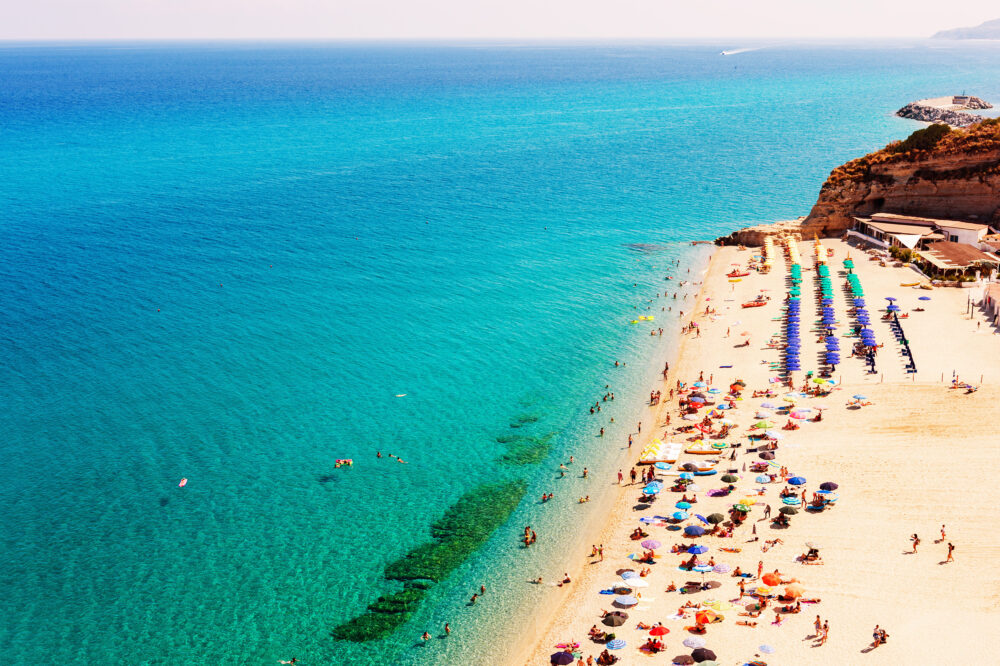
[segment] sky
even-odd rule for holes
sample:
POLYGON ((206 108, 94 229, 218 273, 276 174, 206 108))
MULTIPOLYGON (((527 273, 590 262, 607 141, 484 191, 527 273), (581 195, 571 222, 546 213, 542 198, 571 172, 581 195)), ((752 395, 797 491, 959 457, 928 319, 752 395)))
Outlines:
POLYGON ((938 0, 136 0, 3 0, 0 4, 0 40, 155 39, 629 39, 819 38, 926 37, 939 30, 976 24, 1000 17, 998 0, 970 0, 944 5, 938 0))

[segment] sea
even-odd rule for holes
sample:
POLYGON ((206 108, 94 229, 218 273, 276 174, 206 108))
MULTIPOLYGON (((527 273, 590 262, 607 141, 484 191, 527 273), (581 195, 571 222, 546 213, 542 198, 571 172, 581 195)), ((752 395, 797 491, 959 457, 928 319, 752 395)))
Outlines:
POLYGON ((692 298, 711 250, 698 244, 744 225, 806 215, 831 168, 921 128, 892 114, 912 99, 966 92, 1000 104, 1000 46, 951 42, 729 43, 10 43, 0 45, 0 451, 0 651, 6 664, 278 664, 422 664, 507 663, 561 596, 548 585, 591 550, 584 536, 601 516, 627 454, 627 437, 649 413, 644 403, 678 342, 677 317, 692 298), (388 636, 363 642, 334 640, 332 631, 403 585, 384 577, 385 566, 432 540, 431 526, 463 497, 495 482, 523 482, 527 490, 511 515, 423 598, 388 636), (503 457, 518 440, 542 446, 536 460, 513 463, 503 457), (519 543, 526 524, 539 534, 530 550, 519 543))

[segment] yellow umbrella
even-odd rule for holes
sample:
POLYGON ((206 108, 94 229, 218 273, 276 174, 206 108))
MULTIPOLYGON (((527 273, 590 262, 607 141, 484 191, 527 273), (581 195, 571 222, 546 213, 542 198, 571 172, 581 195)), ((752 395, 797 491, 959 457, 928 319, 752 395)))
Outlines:
POLYGON ((746 497, 742 499, 741 498, 740 503, 741 503, 748 506, 755 504, 756 500, 756 498, 752 497, 746 497))
POLYGON ((783 399, 785 402, 794 403, 798 400, 795 397, 791 396, 785 396, 783 399))
POLYGON ((758 586, 755 591, 758 595, 765 596, 771 595, 773 592, 772 588, 765 586, 758 586))

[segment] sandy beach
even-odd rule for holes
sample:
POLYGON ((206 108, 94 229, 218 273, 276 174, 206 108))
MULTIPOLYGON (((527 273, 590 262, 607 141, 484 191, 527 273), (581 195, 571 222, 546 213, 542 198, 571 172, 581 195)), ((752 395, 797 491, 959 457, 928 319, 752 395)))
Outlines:
MULTIPOLYGON (((693 539, 658 522, 642 526, 661 546, 623 626, 612 628, 601 623, 601 611, 614 611, 614 597, 599 593, 622 579, 615 571, 643 567, 628 558, 644 550, 630 535, 644 517, 670 516, 682 494, 670 492, 676 470, 666 472, 664 489, 652 504, 638 504, 642 484, 623 485, 601 524, 581 527, 605 546, 603 562, 579 552, 580 574, 567 589, 554 590, 549 613, 539 618, 538 636, 527 644, 522 663, 547 664, 559 643, 580 642, 577 658, 597 657, 606 646, 587 639, 590 627, 613 632, 626 646, 611 651, 621 664, 664 663, 693 651, 681 643, 692 636, 693 617, 674 619, 681 605, 719 602, 723 619, 699 635, 721 664, 743 664, 757 659, 768 664, 951 663, 983 658, 984 638, 995 637, 1000 616, 1000 573, 992 565, 1000 546, 988 520, 998 495, 990 462, 1000 453, 1000 442, 990 431, 1000 390, 996 332, 968 302, 973 290, 952 288, 923 289, 900 286, 920 279, 910 268, 883 266, 839 240, 822 240, 834 255, 828 258, 844 360, 832 375, 837 384, 826 396, 801 398, 795 405, 823 413, 822 421, 796 420, 800 429, 782 431, 774 462, 807 481, 795 490, 810 495, 824 482, 838 483, 836 503, 819 513, 799 511, 786 527, 775 527, 762 513, 769 504, 777 516, 783 483, 758 484, 749 463, 760 461, 747 435, 762 402, 781 402, 788 389, 772 382, 781 350, 767 345, 772 336, 780 341, 782 302, 788 290, 789 265, 780 250, 770 274, 754 272, 734 283, 725 274, 737 265, 744 266, 759 250, 722 247, 714 254, 693 316, 700 334, 685 334, 667 380, 649 389, 663 391, 662 404, 650 407, 649 424, 630 451, 634 460, 652 436, 689 445, 692 433, 673 434, 681 421, 677 400, 667 400, 678 380, 690 385, 703 373, 705 381, 723 392, 738 378, 747 388, 726 416, 737 424, 725 441, 740 448, 725 450, 717 475, 695 477, 697 502, 679 528, 701 524, 693 514, 724 513, 743 497, 755 497, 746 521, 728 539, 707 535, 693 539), (679 542, 709 547, 698 559, 756 574, 758 566, 800 583, 809 602, 774 625, 776 600, 757 618, 740 614, 738 580, 728 572, 704 575, 721 586, 687 593, 665 591, 670 583, 702 582, 703 575, 678 569, 690 555, 669 552, 679 542), (852 320, 842 264, 849 253, 864 289, 879 350, 873 375, 862 359, 850 357, 852 320), (896 297, 917 372, 907 372, 900 342, 880 316, 887 297, 896 297), (650 633, 636 627, 640 623, 665 625, 664 649, 655 655, 640 650, 650 633), (739 478, 729 497, 709 497, 706 491, 727 487, 720 477, 731 469, 739 478), (799 561, 809 542, 818 545, 823 565, 808 565, 799 561), (829 625, 828 639, 820 645, 812 626, 817 614, 829 625), (872 650, 872 630, 877 623, 888 632, 888 642, 872 650), (740 304, 762 294, 771 299, 764 307, 743 309, 740 304), (950 388, 954 376, 978 387, 976 392, 950 388), (754 390, 776 389, 776 398, 752 398, 754 390), (909 553, 914 532, 922 540, 916 554, 909 553), (955 545, 954 562, 946 562, 948 541, 955 545), (944 523, 947 539, 937 544, 944 523), (853 395, 865 395, 859 408, 853 395)), ((812 241, 798 243, 802 256, 802 370, 818 370, 823 345, 811 327, 819 312, 812 241)), ((791 419, 779 412, 770 417, 778 430, 791 419)), ((796 390, 802 386, 806 373, 798 372, 796 390)), ((697 458, 685 452, 677 465, 697 458)), ((760 582, 746 578, 748 592, 760 582)))

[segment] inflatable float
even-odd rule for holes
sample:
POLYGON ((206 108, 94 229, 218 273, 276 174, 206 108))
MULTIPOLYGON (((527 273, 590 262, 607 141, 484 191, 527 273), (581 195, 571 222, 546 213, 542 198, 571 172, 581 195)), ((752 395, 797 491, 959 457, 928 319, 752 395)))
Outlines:
MULTIPOLYGON (((702 441, 698 441, 685 448, 685 452, 694 455, 703 455, 718 454, 721 449, 717 448, 712 444, 702 441)), ((722 448, 726 448, 724 444, 722 448)))
POLYGON ((676 462, 681 453, 682 445, 677 443, 665 443, 658 439, 655 439, 644 448, 640 454, 639 459, 639 464, 671 463, 671 464, 676 462))

